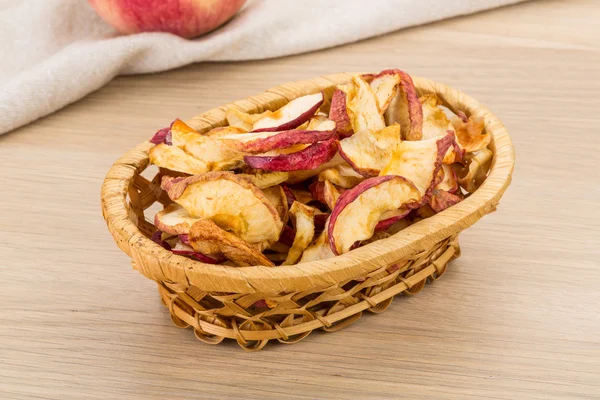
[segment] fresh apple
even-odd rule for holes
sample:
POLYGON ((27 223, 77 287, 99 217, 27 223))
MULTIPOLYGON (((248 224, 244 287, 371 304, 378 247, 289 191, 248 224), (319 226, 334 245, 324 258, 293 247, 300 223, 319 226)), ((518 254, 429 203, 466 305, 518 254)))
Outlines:
POLYGON ((304 96, 294 99, 278 110, 265 117, 258 120, 253 126, 253 132, 280 131, 288 130, 296 128, 313 117, 319 108, 323 104, 324 98, 323 92, 304 96))
POLYGON ((88 0, 89 4, 93 7, 103 20, 124 34, 133 34, 143 32, 168 32, 186 38, 193 38, 215 29, 223 24, 235 15, 245 2, 245 0, 110 0, 88 0))

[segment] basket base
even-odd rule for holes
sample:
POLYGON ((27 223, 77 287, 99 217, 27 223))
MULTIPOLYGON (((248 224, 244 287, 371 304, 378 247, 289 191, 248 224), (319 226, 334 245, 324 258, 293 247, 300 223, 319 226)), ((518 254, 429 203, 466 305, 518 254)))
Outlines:
POLYGON ((435 281, 443 275, 450 260, 459 257, 458 234, 438 243, 428 250, 389 266, 381 268, 366 275, 328 288, 301 292, 277 294, 258 293, 246 294, 209 293, 192 286, 186 288, 165 282, 158 282, 158 287, 163 303, 169 310, 174 324, 182 328, 193 327, 196 337, 205 343, 218 344, 225 338, 235 339, 242 348, 249 351, 261 350, 272 338, 287 344, 295 343, 305 338, 315 329, 322 329, 328 332, 340 330, 358 320, 364 310, 376 313, 384 312, 397 294, 403 293, 410 295, 418 293, 428 281, 435 281))

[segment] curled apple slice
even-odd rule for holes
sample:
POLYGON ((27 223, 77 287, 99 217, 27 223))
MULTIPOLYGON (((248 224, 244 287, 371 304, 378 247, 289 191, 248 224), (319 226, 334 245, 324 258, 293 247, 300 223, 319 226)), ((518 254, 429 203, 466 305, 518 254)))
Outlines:
POLYGON ((444 164, 442 167, 441 171, 443 171, 443 178, 441 182, 435 188, 441 190, 451 193, 455 193, 459 188, 458 179, 456 173, 450 165, 444 164))
POLYGON ((170 204, 155 215, 154 224, 159 230, 172 235, 177 235, 188 234, 190 227, 199 219, 189 215, 189 214, 184 208, 177 204, 170 204))
POLYGON ((336 137, 334 135, 331 139, 313 144, 299 151, 291 153, 272 156, 245 156, 244 161, 251 167, 269 171, 287 171, 312 170, 329 161, 333 158, 337 151, 335 144, 336 137))
POLYGON ((332 96, 329 116, 336 124, 338 134, 343 138, 351 136, 354 132, 352 122, 354 116, 348 108, 347 106, 349 101, 356 95, 356 88, 351 84, 347 85, 339 85, 334 92, 332 96))
POLYGON ((202 174, 209 171, 209 166, 204 162, 193 157, 180 148, 174 146, 161 143, 151 148, 149 152, 149 159, 152 164, 174 171, 193 175, 196 174, 202 174))
POLYGON ((433 192, 429 204, 432 209, 437 213, 438 213, 460 202, 462 198, 458 196, 447 191, 435 188, 433 192))
POLYGON ((314 209, 296 201, 295 201, 290 209, 296 232, 290 249, 287 257, 283 263, 283 265, 291 265, 296 263, 300 258, 305 249, 306 249, 313 239, 315 230, 314 221, 314 209))
POLYGON ((454 141, 454 134, 450 131, 445 137, 418 141, 404 141, 398 144, 394 150, 389 164, 381 171, 380 175, 396 175, 404 177, 413 182, 418 189, 424 201, 427 201, 433 189, 439 182, 439 172, 442 167, 442 163, 444 156, 454 141))
POLYGON ((370 131, 374 132, 384 129, 386 125, 380 109, 378 103, 376 95, 370 85, 360 76, 355 76, 351 79, 356 88, 356 95, 348 102, 347 106, 353 118, 352 124, 354 132, 370 131))
POLYGON ((376 176, 390 161, 394 147, 400 142, 400 125, 394 124, 378 131, 364 130, 359 130, 352 136, 338 142, 339 153, 357 173, 366 177, 376 176))
POLYGON ((321 172, 318 176, 318 181, 323 181, 327 180, 331 182, 335 185, 342 188, 347 189, 352 188, 365 179, 362 175, 359 174, 349 165, 345 163, 332 168, 329 168, 321 172))
POLYGON ((248 153, 263 153, 272 150, 290 147, 299 144, 310 144, 331 139, 336 133, 334 121, 319 123, 315 130, 290 130, 278 132, 256 132, 223 136, 218 139, 231 148, 248 153))
POLYGON ((386 75, 399 75, 400 79, 400 83, 397 87, 397 93, 391 101, 385 113, 385 119, 388 126, 394 123, 399 123, 401 127, 401 132, 403 140, 421 140, 422 136, 423 115, 414 84, 411 77, 403 71, 396 69, 390 69, 380 72, 379 74, 371 75, 371 79, 374 80, 386 75))
POLYGON ((200 219, 191 227, 189 235, 189 241, 192 248, 197 251, 210 256, 222 256, 233 262, 236 265, 241 267, 261 265, 266 266, 275 266, 267 257, 254 247, 239 237, 232 233, 224 230, 212 221, 207 219, 200 219))
POLYGON ((328 226, 328 236, 331 249, 335 254, 342 254, 350 250, 355 242, 368 239, 373 235, 375 228, 381 217, 385 212, 402 208, 410 208, 417 204, 422 198, 416 186, 405 177, 389 175, 367 179, 355 187, 343 193, 338 200, 330 218, 328 226))
POLYGON ((395 73, 391 74, 368 75, 370 74, 363 75, 363 77, 370 85, 376 96, 379 107, 381 113, 384 113, 388 108, 393 98, 396 96, 401 79, 400 74, 395 73))
MULTIPOLYGON (((422 140, 437 138, 445 136, 448 131, 455 131, 454 125, 450 121, 444 111, 439 107, 442 103, 440 99, 434 94, 428 94, 419 98, 419 101, 422 105, 423 119, 422 140)), ((451 164, 455 162, 459 162, 462 158, 463 151, 455 141, 455 144, 449 148, 444 157, 443 164, 451 164)))
POLYGON ((459 117, 454 117, 452 120, 458 145, 468 153, 479 151, 487 148, 491 140, 491 135, 483 132, 484 126, 484 119, 480 117, 469 116, 466 122, 459 117))
POLYGON ((334 257, 335 255, 331 250, 328 239, 327 230, 325 229, 318 237, 315 241, 310 244, 303 253, 299 263, 328 259, 334 257))
POLYGON ((212 172, 201 175, 185 178, 173 178, 164 176, 161 185, 171 199, 185 208, 192 217, 210 219, 222 228, 233 232, 242 239, 253 244, 266 242, 270 244, 278 240, 283 224, 276 208, 258 188, 247 181, 229 172, 212 172))
POLYGON ((458 184, 469 193, 473 193, 483 182, 487 176, 493 158, 493 154, 489 149, 484 149, 477 152, 468 154, 465 158, 467 164, 467 168, 461 168, 458 174, 458 184))
POLYGON ((395 223, 404 218, 410 213, 411 209, 406 207, 395 210, 391 210, 384 213, 380 216, 379 221, 375 227, 375 231, 384 231, 391 227, 395 223))
POLYGON ((237 176, 248 181, 256 186, 260 189, 265 189, 286 182, 290 175, 286 172, 267 172, 259 170, 255 170, 250 173, 237 174, 237 176))
POLYGON ((289 209, 287 201, 287 197, 282 187, 280 186, 273 186, 262 190, 265 195, 271 202, 275 207, 284 225, 287 223, 289 216, 289 209))
POLYGON ((282 131, 296 128, 314 116, 318 109, 323 104, 324 98, 323 92, 319 93, 303 96, 293 100, 278 110, 260 119, 253 124, 252 130, 256 132, 263 131, 282 131))
POLYGON ((229 126, 238 128, 246 132, 251 131, 254 124, 260 120, 270 116, 274 113, 271 111, 267 111, 263 113, 257 114, 249 114, 241 111, 235 108, 229 108, 226 112, 226 118, 228 122, 229 126))

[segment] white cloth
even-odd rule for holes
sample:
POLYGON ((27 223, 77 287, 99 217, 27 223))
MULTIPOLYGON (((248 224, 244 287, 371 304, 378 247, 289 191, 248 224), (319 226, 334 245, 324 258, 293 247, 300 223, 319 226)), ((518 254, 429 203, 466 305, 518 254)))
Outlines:
POLYGON ((118 74, 135 74, 162 71, 201 61, 223 61, 259 59, 276 57, 330 47, 378 35, 406 27, 521 1, 519 0, 250 0, 234 19, 217 31, 194 40, 186 40, 167 33, 147 33, 125 36, 120 36, 96 15, 85 0, 0 0, 0 134, 9 131, 55 111, 101 87, 118 74))

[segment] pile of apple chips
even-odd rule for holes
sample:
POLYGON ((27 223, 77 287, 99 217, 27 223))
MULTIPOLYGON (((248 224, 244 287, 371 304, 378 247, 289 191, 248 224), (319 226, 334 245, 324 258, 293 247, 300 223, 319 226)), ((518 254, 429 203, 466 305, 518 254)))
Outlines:
POLYGON ((329 258, 397 233, 408 226, 456 204, 478 188, 485 179, 491 163, 490 135, 484 132, 484 119, 466 115, 459 110, 456 114, 441 105, 441 100, 431 93, 418 98, 411 76, 393 68, 380 73, 354 76, 350 82, 337 87, 330 101, 325 101, 323 92, 296 98, 277 111, 251 115, 231 108, 227 114, 228 125, 200 134, 179 120, 157 132, 151 140, 155 145, 149 152, 150 161, 159 167, 163 175, 161 186, 173 202, 155 215, 156 232, 152 239, 174 253, 208 263, 245 267, 259 265, 269 266, 288 265, 329 258))

